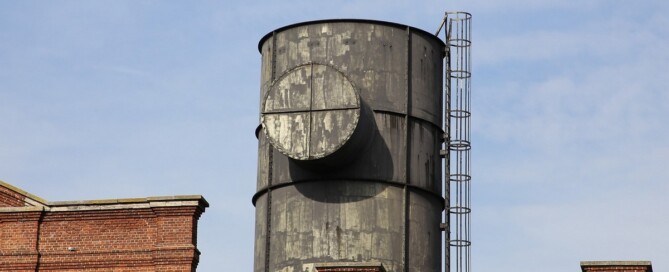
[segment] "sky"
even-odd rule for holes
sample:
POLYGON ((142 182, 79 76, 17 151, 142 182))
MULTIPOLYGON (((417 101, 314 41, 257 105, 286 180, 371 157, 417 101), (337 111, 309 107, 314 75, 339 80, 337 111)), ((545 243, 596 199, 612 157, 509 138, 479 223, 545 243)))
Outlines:
POLYGON ((202 194, 211 205, 199 220, 198 247, 202 252, 198 271, 220 271, 221 266, 251 272, 253 264, 254 208, 250 201, 256 187, 257 141, 253 133, 258 123, 260 59, 256 44, 266 33, 288 24, 317 19, 350 18, 385 20, 409 25, 435 32, 445 11, 465 10, 473 14, 473 68, 472 255, 473 271, 544 272, 580 271, 580 260, 651 260, 656 271, 669 270, 669 39, 669 1, 596 0, 580 1, 531 0, 413 1, 386 0, 317 2, 300 0, 149 1, 125 0, 73 1, 0 1, 0 179, 50 201, 202 194))

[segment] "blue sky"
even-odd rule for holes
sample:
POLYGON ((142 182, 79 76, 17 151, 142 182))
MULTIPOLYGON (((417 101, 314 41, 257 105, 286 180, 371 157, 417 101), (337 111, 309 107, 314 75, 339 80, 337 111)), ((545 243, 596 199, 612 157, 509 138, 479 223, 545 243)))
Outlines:
POLYGON ((253 1, 229 0, 217 1, 0 1, 0 178, 50 201, 194 194, 202 194, 212 205, 201 218, 198 239, 202 253, 199 271, 220 271, 221 266, 251 272, 253 259, 254 209, 250 200, 255 190, 257 143, 253 133, 258 123, 260 60, 256 42, 274 28, 301 21, 334 18, 360 18, 393 21, 435 32, 445 10, 465 10, 474 14, 473 29, 473 265, 474 271, 578 271, 581 260, 651 260, 657 271, 669 269, 669 113, 669 1, 594 0, 582 1, 529 0, 487 1, 253 1))

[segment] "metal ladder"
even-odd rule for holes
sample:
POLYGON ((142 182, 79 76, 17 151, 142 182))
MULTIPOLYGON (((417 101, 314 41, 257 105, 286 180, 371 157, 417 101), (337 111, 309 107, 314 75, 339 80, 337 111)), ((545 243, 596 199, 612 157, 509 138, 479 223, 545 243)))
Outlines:
POLYGON ((447 47, 445 77, 444 81, 446 92, 444 96, 444 140, 446 147, 440 152, 445 161, 445 179, 444 194, 445 202, 444 223, 441 228, 445 233, 444 246, 445 272, 470 272, 472 268, 471 257, 471 126, 471 14, 466 12, 447 12, 436 34, 438 36, 445 25, 445 40, 447 47))

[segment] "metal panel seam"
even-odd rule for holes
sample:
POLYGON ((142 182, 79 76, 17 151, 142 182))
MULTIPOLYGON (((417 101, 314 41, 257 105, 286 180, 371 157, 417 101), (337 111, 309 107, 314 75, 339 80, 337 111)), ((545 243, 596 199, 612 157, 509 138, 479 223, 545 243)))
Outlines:
POLYGON ((404 271, 409 272, 409 232, 410 225, 409 214, 410 210, 409 205, 410 203, 408 185, 410 181, 410 173, 411 151, 410 147, 411 135, 409 118, 411 110, 412 75, 411 76, 412 70, 412 41, 411 37, 412 33, 410 27, 406 27, 407 42, 406 53, 407 64, 405 68, 406 91, 405 94, 405 124, 404 128, 405 136, 405 166, 404 177, 405 185, 403 189, 403 203, 404 207, 403 214, 404 227, 403 244, 404 271))
MULTIPOLYGON (((271 200, 271 189, 268 187, 267 194, 266 222, 265 253, 265 272, 269 271, 270 261, 271 235, 271 209, 272 205, 271 200)), ((272 186, 273 172, 273 146, 270 144, 268 144, 268 170, 267 183, 269 187, 272 186)), ((272 50, 271 57, 272 55, 271 78, 271 82, 275 81, 276 73, 276 35, 275 31, 272 36, 272 50)))

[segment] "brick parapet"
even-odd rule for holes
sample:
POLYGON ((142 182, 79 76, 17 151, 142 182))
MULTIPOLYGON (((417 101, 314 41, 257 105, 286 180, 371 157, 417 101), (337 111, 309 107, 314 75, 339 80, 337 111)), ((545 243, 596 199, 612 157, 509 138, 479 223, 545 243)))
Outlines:
POLYGON ((20 207, 25 206, 23 199, 23 196, 15 192, 2 187, 0 187, 0 207, 20 207))
POLYGON ((581 268, 583 272, 652 272, 652 265, 650 261, 585 261, 581 263, 581 268))
POLYGON ((31 194, 19 188, 0 180, 0 207, 13 207, 36 206, 41 206, 46 205, 46 201, 41 198, 31 194))
POLYGON ((583 271, 592 271, 592 272, 596 271, 601 272, 648 272, 647 268, 642 266, 629 266, 625 267, 605 267, 591 268, 587 268, 583 271))
POLYGON ((87 201, 47 202, 42 207, 0 207, 0 271, 36 271, 36 269, 47 271, 112 271, 194 271, 199 261, 200 254, 196 246, 197 221, 208 205, 203 196, 175 196, 171 197, 157 197, 87 201))

